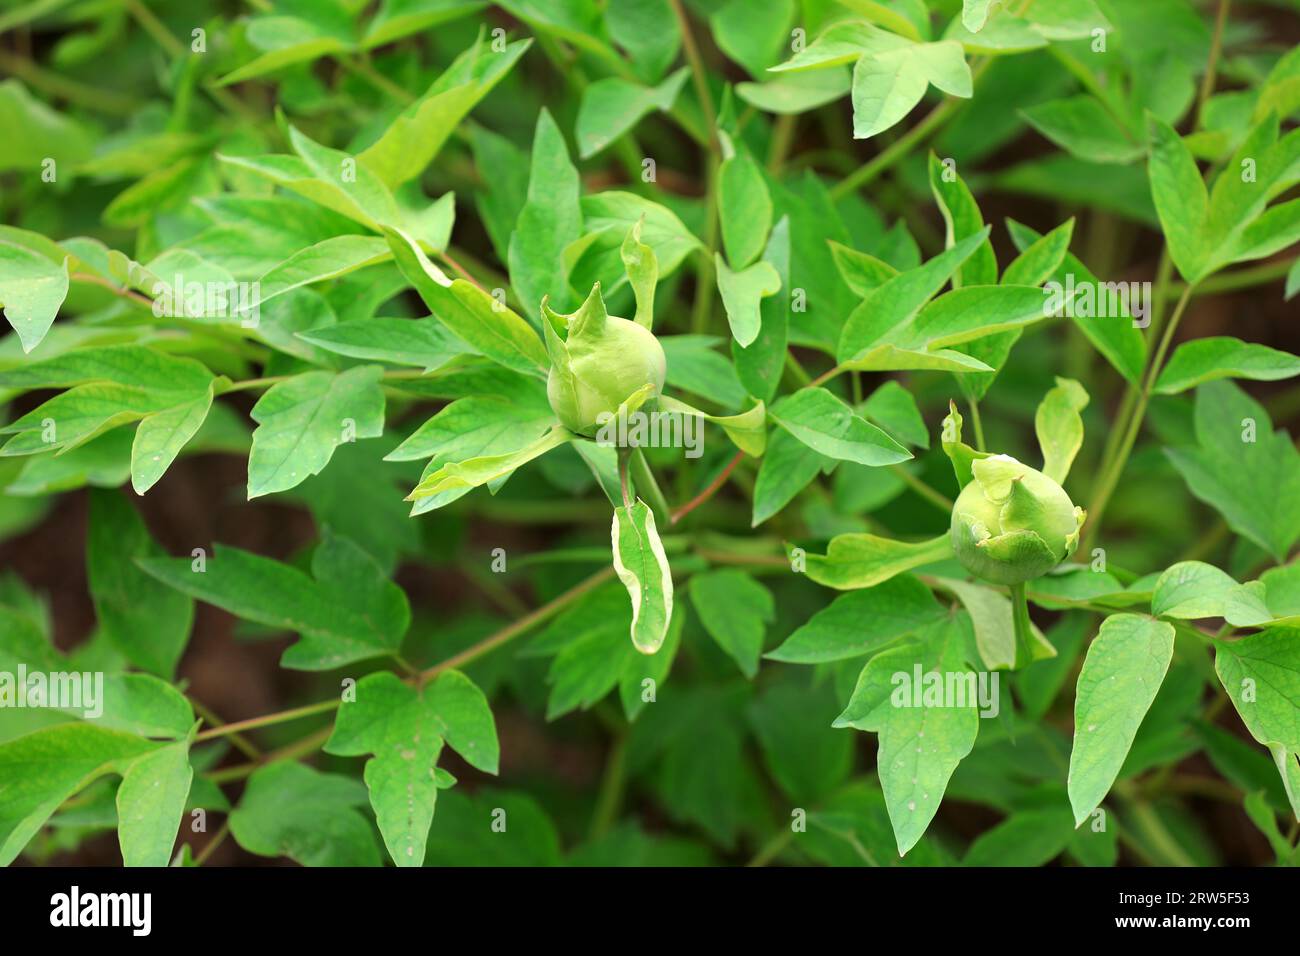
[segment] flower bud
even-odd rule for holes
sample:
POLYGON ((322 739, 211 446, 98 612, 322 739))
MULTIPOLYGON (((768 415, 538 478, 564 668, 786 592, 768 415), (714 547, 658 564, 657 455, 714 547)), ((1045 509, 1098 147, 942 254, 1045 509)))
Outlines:
POLYGON ((1009 456, 993 455, 970 462, 972 477, 954 503, 951 524, 951 540, 957 558, 972 574, 990 582, 1006 585, 1020 584, 1047 573, 1076 549, 1085 512, 1075 506, 1058 482, 1009 456))
POLYGON ((542 301, 544 331, 552 364, 547 385, 549 403, 562 424, 573 432, 592 438, 602 424, 625 404, 629 412, 660 395, 665 380, 666 358, 662 347, 650 329, 626 319, 607 315, 598 282, 579 310, 569 315, 557 314, 542 301))

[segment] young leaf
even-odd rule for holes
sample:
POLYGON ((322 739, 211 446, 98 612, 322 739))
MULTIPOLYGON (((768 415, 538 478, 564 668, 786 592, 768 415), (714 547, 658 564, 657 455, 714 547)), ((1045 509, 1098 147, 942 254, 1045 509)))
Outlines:
POLYGON ((120 845, 125 866, 161 867, 168 865, 189 795, 193 773, 189 763, 189 741, 180 741, 159 748, 134 760, 127 768, 116 796, 120 845))
POLYGON ((720 254, 715 254, 715 264, 718 288, 722 298, 728 322, 734 339, 742 347, 747 347, 753 343, 759 334, 761 323, 761 303, 763 299, 775 295, 781 289, 781 279, 773 266, 765 261, 760 261, 739 272, 732 272, 720 254))
POLYGON ((1208 381, 1227 378, 1273 381, 1300 375, 1300 357, 1256 343, 1248 343, 1232 337, 1216 336, 1197 339, 1181 344, 1161 371, 1153 390, 1161 394, 1176 394, 1208 381))
POLYGON ((638 498, 633 504, 615 509, 611 530, 614 569, 627 590, 631 600, 632 612, 631 631, 632 643, 642 654, 655 654, 663 644, 673 611, 673 585, 671 573, 655 524, 654 515, 648 506, 638 498))
POLYGON ((375 755, 366 763, 364 778, 389 854, 398 866, 422 866, 438 789, 433 771, 445 739, 456 738, 475 764, 485 764, 494 773, 497 761, 497 742, 491 716, 481 692, 461 674, 450 670, 427 688, 412 688, 387 671, 369 675, 357 682, 355 700, 341 704, 333 733, 324 746, 327 752, 345 756, 375 755))
POLYGON ((1107 617, 1089 648, 1078 681, 1075 706, 1075 731, 1068 778, 1068 789, 1076 825, 1082 824, 1103 800, 1121 769, 1141 723, 1154 700, 1172 660, 1175 631, 1171 625, 1141 615, 1118 614, 1107 617))
POLYGON ((772 221, 773 206, 762 172, 748 151, 740 150, 722 163, 719 172, 719 215, 724 246, 729 263, 737 271, 745 270, 763 250, 772 221))
POLYGON ((510 241, 508 261, 511 279, 519 300, 531 316, 548 295, 553 308, 564 312, 572 306, 574 298, 568 283, 568 270, 563 260, 564 250, 582 234, 582 213, 579 203, 580 185, 577 171, 570 160, 562 134, 547 110, 543 108, 538 119, 534 140, 527 202, 521 211, 510 241))
POLYGON ((306 372, 272 386, 253 407, 251 416, 257 423, 248 465, 248 499, 289 489, 325 468, 338 445, 360 438, 373 438, 382 434, 385 401, 379 382, 383 370, 378 365, 362 366, 337 374, 322 371, 306 372))
POLYGON ((584 160, 596 155, 634 127, 647 114, 656 109, 665 112, 670 110, 689 74, 689 68, 682 67, 657 86, 647 87, 615 77, 608 77, 594 82, 584 91, 576 122, 576 136, 579 146, 579 155, 584 160))
POLYGON ((299 633, 302 639, 284 652, 282 666, 305 670, 326 670, 396 652, 410 623, 410 610, 405 594, 366 553, 346 539, 328 535, 313 556, 313 578, 291 566, 232 547, 222 547, 198 570, 190 558, 141 558, 136 561, 147 573, 176 589, 250 621, 299 633))
POLYGON ((874 586, 840 595, 796 630, 779 646, 765 655, 768 659, 798 664, 817 664, 854 658, 873 653, 937 620, 944 612, 928 588, 913 576, 904 574, 874 586), (863 630, 862 621, 872 621, 870 629, 863 630))
POLYGON ((1083 423, 1079 413, 1085 408, 1089 400, 1088 394, 1077 381, 1058 377, 1056 386, 1046 394, 1035 413, 1035 430, 1044 461, 1042 472, 1059 484, 1064 483, 1074 459, 1083 442, 1083 423))
POLYGON ((98 727, 89 723, 75 722, 46 728, 0 744, 0 777, 6 784, 0 806, 0 865, 9 865, 63 802, 98 778, 110 773, 121 774, 135 759, 156 749, 158 745, 140 737, 98 727))
POLYGON ((976 700, 966 700, 962 706, 932 707, 920 702, 921 687, 915 687, 900 707, 893 702, 900 690, 892 675, 903 673, 911 677, 916 673, 962 674, 968 670, 963 651, 970 627, 960 615, 935 623, 921 635, 921 640, 879 653, 862 670, 850 701, 834 725, 878 733, 877 767, 900 857, 907 854, 921 838, 938 809, 939 803, 959 762, 971 752, 980 727, 976 700))
POLYGON ((931 540, 914 543, 903 542, 870 534, 841 534, 831 539, 826 556, 807 554, 807 575, 816 583, 841 590, 868 588, 881 583, 905 571, 951 558, 952 552, 949 535, 945 534, 931 540))
POLYGON ((1209 207, 1209 198, 1194 159, 1184 142, 1173 128, 1156 116, 1148 115, 1147 125, 1150 153, 1148 168, 1152 193, 1171 256, 1180 273, 1189 282, 1197 281, 1205 275, 1208 253, 1205 244, 1204 229, 1209 207))
POLYGON ((550 365, 541 339, 526 322, 483 290, 463 279, 451 280, 438 269, 408 235, 398 230, 386 230, 386 235, 402 274, 415 288, 432 313, 455 335, 484 356, 514 371, 535 375, 550 365))
POLYGON ((30 352, 43 340, 66 297, 69 289, 68 256, 57 262, 16 244, 0 240, 0 302, 7 320, 17 333, 25 352, 30 352))
POLYGON ((358 809, 366 804, 366 788, 354 779, 337 774, 323 773, 295 761, 283 761, 259 767, 249 778, 238 807, 228 817, 232 835, 244 850, 263 857, 287 857, 305 866, 379 866, 382 860, 373 835, 373 825, 358 809))
POLYGON ((510 70, 531 44, 531 38, 506 44, 504 50, 487 49, 481 41, 459 56, 421 97, 406 107, 376 141, 358 155, 358 162, 372 171, 391 189, 419 176, 439 152, 442 146, 477 103, 485 97, 510 70))
POLYGON ((821 454, 835 459, 853 461, 866 465, 879 466, 897 463, 913 457, 903 446, 853 412, 851 408, 823 388, 805 388, 777 401, 769 411, 770 418, 806 445, 821 454))
POLYGON ((420 367, 430 370, 439 368, 455 357, 472 352, 470 346, 451 332, 444 324, 434 318, 424 319, 371 318, 339 323, 297 333, 298 337, 325 350, 354 358, 420 367))

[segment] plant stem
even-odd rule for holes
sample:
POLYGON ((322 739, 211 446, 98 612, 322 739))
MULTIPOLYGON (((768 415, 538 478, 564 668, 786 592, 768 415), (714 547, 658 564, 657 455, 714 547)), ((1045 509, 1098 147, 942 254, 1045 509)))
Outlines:
POLYGON ((924 499, 946 514, 950 514, 954 505, 953 501, 907 470, 903 464, 895 464, 887 467, 916 493, 924 499))
POLYGON ((738 451, 718 475, 702 492, 671 514, 670 523, 674 525, 692 511, 710 499, 725 483, 732 472, 744 457, 744 451, 738 451))
POLYGON ((1201 120, 1207 102, 1213 92, 1217 76, 1218 61, 1220 56, 1225 25, 1230 5, 1230 0, 1219 0, 1217 15, 1206 69, 1197 97, 1195 114, 1197 118, 1197 126, 1201 125, 1201 120))
POLYGON ((759 868, 765 866, 778 856, 793 839, 794 833, 792 827, 786 826, 766 842, 746 865, 748 867, 759 868))
POLYGON ((1149 366, 1130 418, 1113 460, 1103 473, 1088 510, 1088 528, 1082 548, 1085 554, 1098 532, 1106 508, 1134 446, 1141 427, 1152 390, 1181 319, 1191 298, 1194 286, 1189 285, 1180 297, 1149 366))
MULTIPOLYGON (((604 582, 614 574, 612 566, 596 573, 535 610, 527 614, 467 649, 419 673, 417 682, 424 683, 444 671, 465 665, 525 632, 534 625, 548 618, 604 582)), ((339 698, 331 699, 259 717, 215 727, 200 733, 194 738, 197 743, 249 730, 330 712, 337 709, 342 702, 339 698)))
POLYGON ((195 866, 203 866, 224 841, 230 832, 230 827, 227 819, 199 853, 194 858, 195 866))
POLYGON ((608 753, 590 829, 590 838, 596 839, 605 835, 609 830, 617 818, 622 801, 626 783, 626 763, 627 734, 625 730, 619 732, 608 753))
POLYGON ((959 101, 948 97, 919 122, 867 163, 856 170, 831 188, 829 192, 832 200, 837 200, 869 184, 905 156, 924 139, 956 109, 959 101))
POLYGON ((1017 670, 1032 663, 1032 649, 1033 645, 1032 628, 1026 596, 1026 585, 1022 582, 1009 587, 1012 597, 1015 646, 1014 665, 1017 670))
POLYGON ((978 451, 985 451, 985 440, 979 408, 978 402, 973 398, 968 400, 970 412, 975 448, 978 451))
POLYGON ((679 27, 684 51, 692 72, 693 82, 706 124, 706 135, 710 150, 716 155, 720 154, 720 146, 717 135, 717 123, 716 114, 707 83, 707 73, 681 0, 669 0, 679 27))
POLYGON ((668 518, 671 513, 671 508, 656 480, 642 449, 636 447, 632 452, 630 461, 631 475, 639 494, 643 494, 658 518, 668 518))
MULTIPOLYGON (((262 755, 261 751, 241 734, 233 733, 229 735, 231 744, 251 759, 259 759, 262 755)), ((224 726, 225 722, 210 709, 198 701, 190 700, 196 713, 208 723, 214 726, 224 726)))

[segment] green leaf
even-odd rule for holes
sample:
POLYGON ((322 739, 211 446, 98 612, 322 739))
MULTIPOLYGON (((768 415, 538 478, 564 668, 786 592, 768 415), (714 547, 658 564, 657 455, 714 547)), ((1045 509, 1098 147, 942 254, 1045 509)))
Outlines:
POLYGON ((933 623, 945 613, 928 588, 913 576, 903 574, 874 586, 841 595, 799 627, 780 646, 764 655, 769 659, 792 663, 813 664, 844 660, 871 654, 933 623), (869 630, 862 627, 865 621, 871 622, 869 630))
POLYGON ((657 86, 645 86, 615 77, 604 78, 593 83, 584 91, 578 112, 575 131, 581 159, 586 159, 599 153, 625 133, 634 128, 645 115, 656 109, 665 112, 670 110, 689 74, 689 68, 682 67, 657 86))
POLYGON ((1268 748, 1281 748, 1293 755, 1300 752, 1300 671, 1300 627, 1274 627, 1236 639, 1215 641, 1215 668, 1223 686, 1253 738, 1268 748))
POLYGON ((732 271, 720 254, 715 253, 715 263, 718 288, 722 298, 732 336, 741 347, 748 347, 758 337, 761 325, 761 303, 763 299, 774 295, 781 290, 781 279, 773 265, 766 261, 760 261, 739 272, 732 271))
POLYGON ((643 219, 641 240, 653 250, 659 265, 659 279, 665 279, 675 271, 687 255, 702 245, 676 214, 664 206, 629 192, 611 190, 581 198, 582 225, 586 233, 566 250, 566 259, 577 254, 568 279, 573 288, 586 289, 599 282, 605 295, 611 296, 628 280, 621 255, 623 242, 632 226, 643 219))
POLYGON ((181 741, 157 749, 138 758, 127 768, 116 796, 120 845, 125 866, 164 867, 169 863, 189 794, 193 775, 189 760, 189 741, 181 741))
POLYGON ((1180 273, 1189 282, 1198 281, 1206 273, 1208 257, 1203 230, 1208 216, 1209 198, 1192 154, 1173 128, 1156 116, 1147 114, 1147 131, 1150 147, 1148 167, 1152 193, 1171 256, 1180 273))
POLYGON ((370 364, 339 373, 320 371, 306 372, 274 385, 258 401, 250 413, 259 426, 254 432, 248 467, 248 499, 289 489, 324 469, 339 444, 382 435, 385 401, 379 384, 382 369, 370 364))
POLYGON ((1074 459, 1083 443, 1083 422, 1079 414, 1089 402, 1089 395, 1077 381, 1057 377, 1055 387, 1046 394, 1035 413, 1035 431, 1044 459, 1043 474, 1063 485, 1074 459))
POLYGON ((164 552, 151 538, 140 516, 118 491, 97 489, 91 493, 86 552, 88 582, 102 634, 134 665, 170 680, 188 642, 194 615, 193 601, 147 575, 135 562, 139 558, 155 558, 164 552))
POLYGON ((574 438, 573 434, 555 424, 546 432, 528 444, 502 453, 483 455, 467 459, 442 461, 441 456, 435 458, 424 476, 406 499, 418 502, 438 496, 470 489, 502 479, 519 467, 574 438))
POLYGON ((1300 535, 1300 512, 1290 504, 1300 498, 1300 456, 1286 433, 1272 431, 1272 424, 1264 408, 1228 381, 1214 381, 1198 386, 1195 407, 1196 447, 1164 449, 1166 454, 1184 478, 1193 495, 1217 510, 1234 530, 1282 560, 1300 535))
POLYGON ((582 234, 583 218, 579 202, 580 186, 578 174, 569 157, 562 134, 547 110, 543 108, 538 119, 533 146, 528 196, 510 240, 508 261, 511 280, 520 301, 526 310, 538 310, 543 299, 549 296, 552 308, 566 312, 575 303, 567 282, 568 270, 564 262, 564 250, 582 234))
POLYGON ((836 462, 814 451, 790 433, 782 429, 775 429, 765 451, 754 488, 752 514, 752 526, 757 526, 780 511, 824 469, 834 468, 836 462))
POLYGON ((844 324, 836 354, 841 363, 864 357, 871 346, 894 329, 910 323, 929 300, 934 297, 953 275, 984 243, 988 234, 988 229, 967 237, 917 268, 903 272, 886 281, 867 296, 850 314, 844 324))
POLYGON ((147 489, 188 440, 198 418, 197 407, 210 404, 214 379, 208 369, 192 359, 175 357, 133 344, 73 350, 57 357, 0 372, 0 387, 31 388, 71 387, 0 430, 15 433, 0 454, 17 455, 48 451, 65 454, 116 426, 162 416, 141 434, 138 430, 132 453, 133 481, 140 493, 147 489))
MULTIPOLYGON (((1147 348, 1142 328, 1135 327, 1132 319, 1121 301, 1120 315, 1087 318, 1070 309, 1070 318, 1111 365, 1130 383, 1138 383, 1146 361, 1147 348)), ((1072 274, 1076 285, 1098 288, 1102 285, 1094 274, 1072 254, 1067 252, 1063 261, 1049 278, 1065 288, 1072 274)), ((1007 224, 1010 235, 1017 248, 1025 255, 1046 237, 1008 218, 1007 224)), ((1010 279, 1017 263, 1008 267, 1006 279, 1010 279)), ((1020 279, 1027 284, 1036 285, 1042 282, 1031 282, 1027 276, 1020 279)))
POLYGON ((851 77, 848 70, 838 69, 803 73, 784 74, 771 81, 762 83, 744 82, 735 85, 736 94, 747 103, 769 113, 784 114, 800 114, 838 100, 851 90, 851 77))
POLYGON ((355 700, 342 703, 333 732, 325 746, 327 752, 345 756, 375 755, 365 764, 364 779, 390 856, 398 866, 422 866, 438 790, 433 771, 445 738, 473 764, 496 770, 498 750, 495 729, 483 695, 464 675, 449 670, 427 688, 414 689, 387 671, 366 676, 357 683, 355 700))
POLYGON ((757 672, 766 626, 773 621, 775 612, 772 595, 764 586, 742 571, 731 569, 723 569, 695 575, 691 578, 690 589, 693 605, 707 633, 736 663, 746 677, 753 678, 757 672))
POLYGON ((0 240, 0 303, 4 308, 5 317, 18 335, 25 352, 30 352, 44 339, 65 299, 69 290, 68 256, 57 262, 16 244, 0 240))
POLYGON ((1090 95, 1079 95, 1062 99, 1041 102, 1024 109, 1020 112, 1033 128, 1053 143, 1077 157, 1088 162, 1126 164, 1144 155, 1145 147, 1098 99, 1090 95))
POLYGON ((1067 809, 1054 806, 1017 811, 993 828, 982 833, 970 846, 962 862, 967 867, 1011 866, 1022 867, 1042 867, 1064 851, 1076 833, 1067 809))
POLYGON ((5 783, 0 808, 0 865, 9 865, 49 818, 65 800, 105 774, 122 774, 135 759, 156 749, 157 745, 142 738, 78 722, 49 727, 0 744, 0 777, 5 783))
POLYGON ((673 612, 673 585, 671 573, 650 508, 639 497, 632 505, 615 509, 611 530, 614 569, 630 596, 632 609, 631 634, 633 646, 644 654, 655 654, 663 644, 673 612))
POLYGON ((762 76, 765 70, 777 62, 782 46, 789 40, 789 30, 796 8, 794 0, 768 0, 760 16, 756 16, 752 5, 742 0, 726 0, 712 15, 709 21, 713 36, 719 47, 729 58, 743 66, 753 77, 762 76))
POLYGON ((749 346, 742 346, 733 338, 731 348, 736 375, 747 391, 765 403, 770 403, 777 393, 786 364, 791 298, 790 270, 792 265, 789 215, 783 215, 772 229, 762 259, 775 269, 780 285, 780 292, 759 301, 760 324, 757 336, 749 346))
POLYGON ((553 425, 554 417, 549 407, 493 396, 470 396, 452 401, 418 428, 385 458, 391 462, 434 458, 440 463, 459 462, 478 457, 503 454, 529 445, 553 425))
POLYGON ((388 186, 392 188, 420 176, 461 122, 479 101, 483 99, 510 70, 531 44, 531 39, 510 42, 499 52, 480 42, 461 54, 422 96, 404 109, 376 141, 358 155, 358 162, 371 170, 388 186))
POLYGON ((1157 694, 1172 659, 1175 631, 1171 625, 1136 614, 1118 614, 1107 617, 1088 649, 1078 680, 1075 704, 1075 731, 1067 786, 1076 825, 1082 824, 1106 796, 1121 768, 1141 724, 1157 694))
POLYGON ((826 556, 807 554, 807 575, 816 583, 841 590, 868 588, 881 583, 903 572, 953 557, 948 534, 927 541, 909 543, 864 533, 841 534, 831 539, 826 556))
POLYGON ((695 415, 720 426, 731 440, 740 450, 753 457, 761 457, 766 449, 767 440, 765 407, 761 401, 746 412, 729 416, 710 415, 668 396, 661 396, 658 400, 658 410, 683 415, 695 415))
POLYGON ((423 319, 371 318, 343 322, 297 333, 299 338, 328 351, 358 359, 387 362, 398 365, 422 367, 428 370, 439 368, 455 357, 470 352, 470 346, 453 334, 445 325, 435 318, 423 319))
POLYGON ((451 280, 435 266, 409 236, 399 230, 386 230, 386 235, 402 274, 415 288, 432 313, 455 335, 484 356, 514 371, 535 375, 550 365, 540 338, 528 323, 486 292, 463 279, 451 280))
POLYGON ((736 271, 745 270, 763 251, 773 216, 773 205, 761 170, 748 151, 740 150, 723 162, 719 170, 718 199, 722 237, 728 260, 736 271))
POLYGON ((750 708, 749 715, 765 761, 778 785, 792 800, 805 804, 818 804, 847 779, 852 768, 854 744, 851 735, 840 733, 828 725, 836 712, 837 705, 828 687, 814 688, 787 682, 767 686, 750 708))
POLYGON ((1184 561, 1172 565, 1160 575, 1156 582, 1151 601, 1152 613, 1159 617, 1171 617, 1181 619, 1193 619, 1225 616, 1225 600, 1240 587, 1237 581, 1217 567, 1198 561, 1184 561))
POLYGON ((896 381, 888 380, 875 390, 861 407, 862 415, 888 430, 891 434, 911 445, 928 449, 930 445, 930 436, 915 400, 911 393, 896 381))
POLYGON ((779 425, 810 448, 827 457, 875 466, 893 464, 914 457, 903 446, 853 412, 851 408, 823 388, 804 388, 777 401, 769 411, 769 415, 779 425))
POLYGON ((1232 337, 1216 336, 1197 339, 1181 344, 1161 371, 1153 390, 1161 394, 1176 394, 1208 381, 1226 378, 1238 378, 1263 381, 1274 381, 1300 375, 1300 357, 1256 343, 1248 343, 1232 337))
POLYGON ((896 125, 920 102, 930 84, 951 95, 969 99, 972 94, 972 77, 960 44, 953 40, 903 46, 866 52, 854 66, 851 95, 854 113, 854 138, 860 139, 872 137, 896 125))
POLYGON ((258 768, 249 778, 238 807, 228 816, 232 835, 243 849, 262 857, 287 857, 305 866, 380 866, 380 852, 375 842, 372 825, 358 809, 366 804, 366 788, 359 782, 343 775, 322 773, 295 761, 281 761, 258 768))
POLYGON ((903 673, 912 681, 917 673, 967 674, 964 652, 969 626, 962 617, 951 617, 928 628, 921 640, 876 654, 863 668, 846 709, 835 722, 835 727, 850 727, 879 734, 877 769, 901 857, 911 850, 921 838, 938 809, 942 796, 958 763, 972 751, 979 728, 978 700, 967 699, 958 706, 931 706, 923 702, 922 687, 914 687, 908 695, 894 676, 903 673))
MULTIPOLYGON (((966 609, 972 621, 976 646, 982 661, 989 670, 1016 669, 1018 652, 1013 615, 1013 604, 1002 593, 984 585, 943 578, 938 578, 937 585, 953 593, 966 609)), ((1053 657, 1056 653, 1038 628, 1031 621, 1028 653, 1029 663, 1053 657)))
POLYGON ((256 623, 299 633, 302 639, 285 651, 281 666, 305 670, 326 670, 396 652, 410 623, 410 609, 405 595, 374 560, 354 544, 337 536, 327 534, 313 557, 311 578, 294 567, 235 548, 223 546, 200 566, 189 558, 140 558, 136 562, 153 577, 186 594, 256 623))
POLYGON ((963 0, 961 20, 966 29, 976 34, 984 27, 989 15, 993 0, 963 0))
POLYGON ((653 249, 641 240, 641 228, 644 220, 638 220, 628 232, 621 248, 620 253, 636 302, 635 322, 648 329, 653 327, 655 289, 658 279, 658 261, 653 249))
POLYGON ((605 9, 605 25, 612 39, 621 47, 627 51, 640 74, 652 79, 658 78, 676 59, 681 43, 680 29, 667 0, 610 0, 605 9))

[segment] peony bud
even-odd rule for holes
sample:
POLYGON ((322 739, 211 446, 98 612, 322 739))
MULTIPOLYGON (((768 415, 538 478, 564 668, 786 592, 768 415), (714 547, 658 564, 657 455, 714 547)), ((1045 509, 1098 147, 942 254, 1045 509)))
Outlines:
POLYGON ((958 560, 975 576, 997 584, 1017 585, 1047 573, 1075 550, 1086 513, 1074 505, 1057 481, 1007 455, 994 455, 970 461, 972 479, 963 489, 952 508, 951 541, 958 560))
POLYGON ((665 380, 666 360, 662 347, 650 329, 626 319, 608 315, 597 283, 582 306, 569 316, 553 312, 543 300, 542 313, 548 352, 552 361, 546 389, 552 409, 566 429, 591 438, 608 417, 616 415, 624 404, 629 412, 660 395, 665 380))

